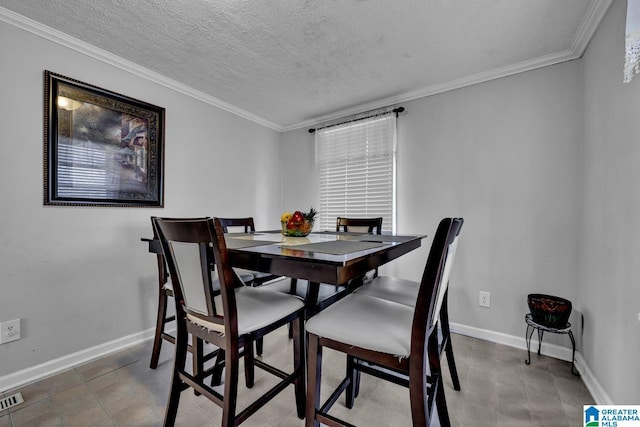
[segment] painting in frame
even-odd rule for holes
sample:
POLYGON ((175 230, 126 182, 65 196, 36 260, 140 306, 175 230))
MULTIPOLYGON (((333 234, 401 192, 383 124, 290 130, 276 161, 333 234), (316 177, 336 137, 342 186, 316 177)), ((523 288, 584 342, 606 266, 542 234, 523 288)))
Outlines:
POLYGON ((149 207, 163 207, 164 137, 164 108, 153 105, 45 70, 44 83, 44 204, 68 206, 149 207))

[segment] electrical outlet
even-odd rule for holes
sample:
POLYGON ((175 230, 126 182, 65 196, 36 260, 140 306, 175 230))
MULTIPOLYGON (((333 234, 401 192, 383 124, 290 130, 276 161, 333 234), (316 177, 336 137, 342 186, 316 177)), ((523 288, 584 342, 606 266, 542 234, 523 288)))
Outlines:
POLYGON ((483 291, 479 291, 479 306, 483 307, 490 308, 490 292, 483 291))
POLYGON ((20 329, 20 319, 17 319, 9 321, 0 323, 0 344, 2 344, 18 340, 21 338, 20 329))

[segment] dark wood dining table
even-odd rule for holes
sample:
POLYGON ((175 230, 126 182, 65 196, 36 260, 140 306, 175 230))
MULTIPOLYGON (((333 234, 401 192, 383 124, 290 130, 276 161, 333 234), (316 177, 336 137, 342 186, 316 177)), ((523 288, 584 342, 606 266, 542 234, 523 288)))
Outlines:
POLYGON ((318 298, 320 283, 338 286, 360 280, 366 273, 403 255, 421 246, 424 235, 404 235, 337 232, 314 232, 305 237, 294 237, 284 236, 279 230, 250 233, 230 233, 225 236, 231 262, 234 267, 289 277, 293 279, 304 279, 308 281, 308 289, 306 293, 307 316, 311 316, 319 309, 318 298))
MULTIPOLYGON (((338 286, 346 285, 359 280, 368 272, 401 256, 420 247, 424 235, 414 235, 376 234, 341 232, 314 232, 305 237, 295 237, 283 236, 279 230, 248 233, 227 233, 225 237, 230 261, 233 267, 269 273, 294 279, 304 279, 308 281, 306 296, 307 317, 311 316, 320 309, 318 302, 320 283, 338 286)), ((155 253, 162 250, 157 240, 142 238, 149 243, 149 251, 155 253)))

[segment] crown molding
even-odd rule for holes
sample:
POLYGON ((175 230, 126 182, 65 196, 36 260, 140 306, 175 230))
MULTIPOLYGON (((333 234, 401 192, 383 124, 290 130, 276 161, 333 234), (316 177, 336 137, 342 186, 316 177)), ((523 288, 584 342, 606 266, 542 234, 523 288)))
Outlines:
POLYGON ((307 127, 314 127, 322 123, 371 110, 414 100, 521 73, 556 64, 581 58, 613 0, 594 0, 580 25, 570 49, 565 50, 529 60, 428 87, 341 110, 309 120, 286 126, 279 125, 226 102, 115 55, 54 29, 8 10, 0 6, 0 20, 40 36, 46 39, 129 72, 206 103, 278 132, 285 132, 307 127))
POLYGON ((71 36, 4 8, 0 7, 0 20, 46 39, 60 45, 126 71, 160 85, 236 115, 276 131, 282 132, 282 127, 276 124, 219 99, 200 91, 125 59, 71 36))
POLYGON ((530 60, 480 73, 410 92, 364 104, 351 108, 342 110, 284 128, 283 131, 288 131, 306 127, 313 127, 321 123, 372 110, 435 95, 516 74, 579 58, 572 51, 566 50, 530 60))
POLYGON ((604 16, 612 4, 613 0, 595 0, 592 4, 584 19, 579 26, 575 39, 572 45, 571 49, 577 57, 582 57, 588 45, 591 40, 604 16))
POLYGON ((284 132, 306 127, 315 127, 322 123, 371 110, 414 100, 505 77, 581 58, 605 14, 611 5, 613 0, 595 0, 580 24, 571 48, 540 57, 503 67, 498 68, 459 79, 394 96, 351 108, 342 110, 283 128, 284 132))

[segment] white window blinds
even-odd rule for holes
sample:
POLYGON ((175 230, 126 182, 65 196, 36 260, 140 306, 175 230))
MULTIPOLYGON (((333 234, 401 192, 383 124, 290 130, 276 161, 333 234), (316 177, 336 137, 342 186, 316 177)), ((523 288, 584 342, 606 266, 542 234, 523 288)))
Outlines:
POLYGON ((394 227, 395 160, 396 138, 396 116, 392 112, 340 125, 328 127, 316 131, 316 146, 320 188, 319 225, 319 230, 335 230, 336 218, 340 216, 358 218, 383 217, 383 231, 392 231, 394 227))

